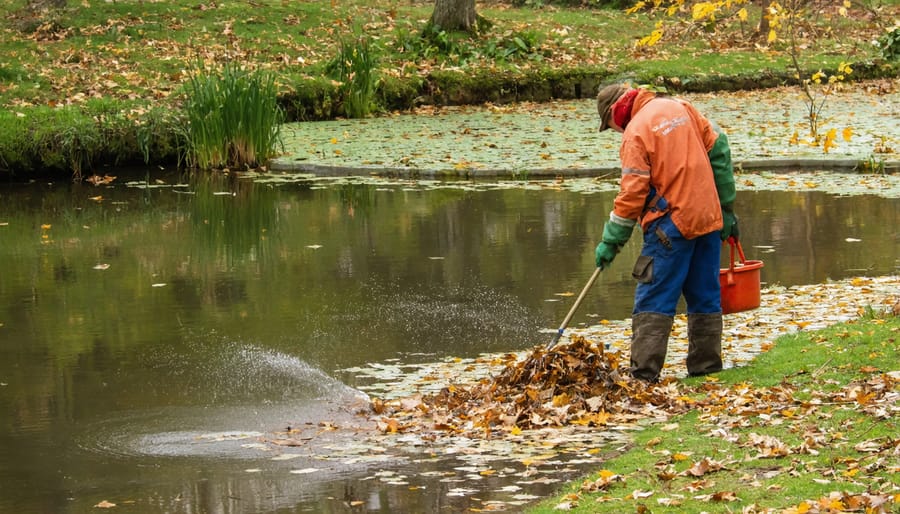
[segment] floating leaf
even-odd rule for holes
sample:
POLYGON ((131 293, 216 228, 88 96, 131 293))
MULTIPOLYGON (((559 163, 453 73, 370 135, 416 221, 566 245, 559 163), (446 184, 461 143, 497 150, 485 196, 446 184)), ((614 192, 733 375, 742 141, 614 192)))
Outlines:
POLYGON ((320 471, 320 469, 318 468, 304 468, 302 469, 295 469, 290 471, 291 474, 307 474, 314 473, 320 471))

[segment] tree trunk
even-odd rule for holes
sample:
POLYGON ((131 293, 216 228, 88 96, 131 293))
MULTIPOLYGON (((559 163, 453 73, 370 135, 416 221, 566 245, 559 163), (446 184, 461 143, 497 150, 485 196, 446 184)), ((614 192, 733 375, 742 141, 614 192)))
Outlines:
POLYGON ((768 36, 770 29, 770 25, 767 11, 769 4, 768 0, 757 0, 756 3, 760 6, 761 10, 760 19, 757 28, 757 36, 758 40, 765 42, 768 36))
POLYGON ((477 17, 475 9, 475 0, 435 0, 435 5, 431 19, 429 24, 443 30, 452 31, 460 30, 470 32, 476 29, 477 17))

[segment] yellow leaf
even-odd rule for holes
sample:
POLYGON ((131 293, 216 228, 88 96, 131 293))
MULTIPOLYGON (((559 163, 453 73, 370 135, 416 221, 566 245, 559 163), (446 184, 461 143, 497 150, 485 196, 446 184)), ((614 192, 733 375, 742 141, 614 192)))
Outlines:
POLYGON ((616 473, 606 469, 604 469, 599 472, 601 478, 608 479, 616 475, 616 473))
POLYGON ((692 16, 694 21, 702 20, 707 18, 711 18, 714 16, 716 9, 716 5, 710 2, 701 2, 694 5, 692 11, 692 16))
POLYGON ((42 230, 48 230, 53 226, 50 224, 42 224, 41 227, 42 230))
POLYGON ((332 137, 330 140, 331 143, 333 144, 337 144, 338 141, 336 137, 332 137))
POLYGON ((642 0, 637 2, 634 6, 626 10, 626 14, 632 14, 640 11, 645 7, 646 3, 642 0))
POLYGON ((845 142, 850 142, 851 139, 853 135, 853 131, 851 127, 847 127, 843 129, 842 133, 842 137, 845 142))
POLYGON ((509 433, 512 435, 521 435, 523 431, 517 426, 513 426, 509 433))
POLYGON ((799 144, 799 136, 797 131, 795 131, 791 137, 789 141, 790 146, 791 145, 795 145, 799 144))
POLYGON ((825 140, 823 144, 823 152, 828 153, 830 149, 836 146, 834 142, 837 136, 836 129, 831 128, 826 135, 825 140))
POLYGON ((742 21, 747 21, 748 17, 748 14, 746 8, 741 8, 738 12, 738 18, 742 21))
POLYGON ((660 41, 663 35, 663 29, 657 29, 653 31, 652 30, 651 34, 645 37, 638 41, 637 46, 653 46, 660 41))
POLYGON ((776 41, 777 37, 776 33, 774 30, 770 30, 767 38, 767 42, 770 43, 776 41))

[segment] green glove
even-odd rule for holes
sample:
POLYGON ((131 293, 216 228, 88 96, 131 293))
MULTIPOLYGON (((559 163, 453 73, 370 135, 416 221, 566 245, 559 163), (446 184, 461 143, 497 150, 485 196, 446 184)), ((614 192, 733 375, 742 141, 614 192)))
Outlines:
POLYGON ((729 237, 734 237, 736 240, 739 239, 738 218, 734 213, 731 204, 722 207, 723 227, 720 232, 721 241, 726 241, 729 237))
POLYGON ((608 265, 609 266, 619 251, 619 247, 605 242, 600 242, 596 248, 595 252, 596 266, 604 270, 608 265))
POLYGON ((610 220, 605 224, 601 241, 598 245, 595 251, 595 258, 597 267, 603 269, 611 263, 621 248, 629 239, 635 223, 634 221, 618 217, 611 213, 610 220))

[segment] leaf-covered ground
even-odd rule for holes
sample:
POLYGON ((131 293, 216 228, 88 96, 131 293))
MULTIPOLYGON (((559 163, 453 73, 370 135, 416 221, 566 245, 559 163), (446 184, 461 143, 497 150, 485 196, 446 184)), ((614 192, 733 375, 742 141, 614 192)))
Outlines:
MULTIPOLYGON (((750 412, 800 418, 823 402, 841 401, 879 417, 900 414, 896 369, 882 376, 874 367, 870 380, 827 391, 815 392, 808 401, 803 394, 783 388, 764 389, 718 388, 714 380, 692 389, 681 382, 687 345, 685 317, 677 318, 662 383, 650 386, 631 380, 623 373, 630 331, 628 320, 603 320, 588 329, 572 329, 559 345, 548 351, 542 343, 531 351, 423 364, 375 363, 346 371, 368 386, 360 387, 372 398, 371 411, 364 405, 355 418, 304 429, 292 429, 263 438, 260 448, 279 460, 298 459, 296 473, 316 473, 340 465, 434 459, 461 461, 460 465, 442 473, 442 480, 454 484, 447 494, 469 498, 469 510, 516 510, 538 498, 533 489, 568 480, 591 469, 599 469, 612 451, 630 446, 632 438, 628 434, 652 421, 663 422, 682 412, 705 410, 708 424, 722 428, 722 437, 733 437, 725 422, 737 423, 750 412), (510 484, 484 501, 480 492, 487 477, 503 477, 510 484)), ((744 366, 771 347, 779 336, 831 326, 873 312, 890 312, 900 299, 900 275, 785 288, 775 286, 763 290, 760 309, 727 315, 723 347, 726 367, 744 366)), ((697 491, 707 491, 703 484, 709 474, 729 466, 728 459, 698 458, 683 452, 682 457, 669 455, 661 472, 695 476, 697 491)), ((777 455, 789 451, 817 452, 828 441, 811 432, 806 442, 790 445, 761 433, 741 440, 748 453, 777 455)), ((899 471, 896 440, 873 437, 862 448, 871 457, 859 465, 899 471)), ((833 498, 849 505, 891 505, 899 491, 897 483, 878 482, 870 494, 833 498)), ((611 472, 584 486, 584 493, 600 491, 624 478, 611 472)), ((398 487, 417 487, 416 477, 394 477, 398 487)), ((560 508, 574 508, 582 496, 574 494, 560 508)), ((635 498, 660 496, 660 492, 636 491, 635 498)), ((662 499, 676 505, 677 495, 662 499)), ((718 491, 723 502, 731 491, 718 491)))
MULTIPOLYGON (((446 68, 468 71, 491 70, 567 69, 577 65, 629 69, 638 61, 687 61, 665 68, 669 74, 686 78, 727 73, 732 70, 710 69, 709 55, 723 63, 740 62, 738 72, 784 68, 783 42, 764 49, 736 41, 743 30, 723 30, 713 44, 691 45, 692 41, 671 41, 650 51, 633 51, 633 41, 651 31, 656 19, 626 15, 621 11, 517 7, 505 2, 482 2, 478 12, 495 24, 484 36, 484 48, 465 58, 454 59, 447 55, 462 52, 413 52, 409 48, 433 11, 433 2, 418 0, 400 3, 377 0, 330 2, 253 2, 250 8, 243 2, 140 1, 94 2, 70 2, 67 9, 44 11, 40 2, 1 0, 0 34, 6 60, 0 90, 0 103, 13 110, 39 105, 77 104, 101 98, 166 104, 176 97, 187 74, 196 64, 234 60, 275 72, 288 89, 298 77, 321 75, 324 64, 335 57, 336 41, 363 30, 379 41, 381 73, 393 77, 425 76, 446 68), (491 44, 504 48, 513 38, 535 33, 539 41, 534 56, 503 62, 485 49, 491 44)), ((896 6, 889 1, 874 11, 853 6, 848 18, 838 15, 839 4, 822 7, 806 29, 818 37, 805 49, 812 54, 803 65, 812 66, 825 57, 864 61, 878 54, 869 42, 883 35, 882 23, 895 19, 896 6), (839 27, 838 38, 831 27, 839 27)))
MULTIPOLYGON (((620 136, 612 131, 598 133, 595 101, 589 100, 445 108, 425 107, 414 112, 370 119, 296 123, 285 126, 286 154, 271 164, 274 171, 310 171, 322 174, 392 173, 397 174, 459 174, 469 176, 527 177, 616 174, 620 136)), ((852 168, 864 161, 897 165, 900 148, 900 130, 896 122, 900 96, 900 80, 884 80, 854 84, 820 99, 825 102, 819 123, 821 135, 835 129, 834 146, 825 151, 822 144, 811 145, 802 94, 797 88, 779 88, 763 90, 684 95, 729 133, 734 161, 746 170, 774 170, 784 168, 852 168)))

